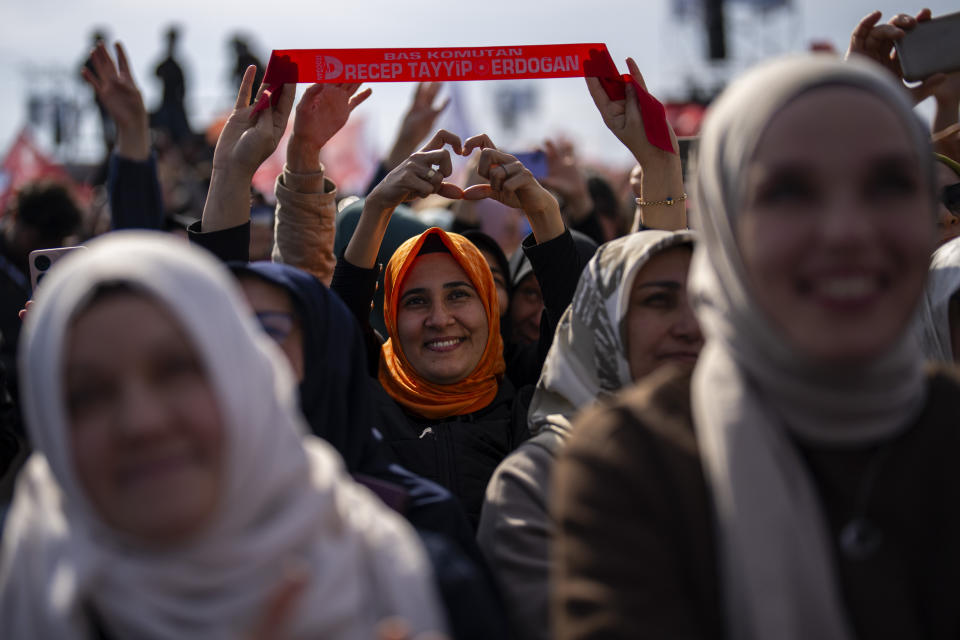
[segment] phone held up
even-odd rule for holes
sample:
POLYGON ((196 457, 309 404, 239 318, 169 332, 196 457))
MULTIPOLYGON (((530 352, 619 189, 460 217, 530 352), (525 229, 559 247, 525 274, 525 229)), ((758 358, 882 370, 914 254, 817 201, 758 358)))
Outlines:
POLYGON ((60 260, 68 254, 76 250, 86 250, 86 247, 80 246, 74 246, 70 247, 61 247, 46 249, 42 249, 31 251, 29 255, 29 264, 31 284, 32 289, 35 290, 40 282, 56 262, 60 260))
POLYGON ((919 23, 895 43, 897 53, 905 79, 909 81, 920 81, 936 73, 945 73, 960 70, 960 11, 919 23))
POLYGON ((548 173, 548 167, 546 155, 544 151, 540 150, 531 152, 521 152, 512 154, 520 163, 530 171, 537 180, 544 178, 548 173))

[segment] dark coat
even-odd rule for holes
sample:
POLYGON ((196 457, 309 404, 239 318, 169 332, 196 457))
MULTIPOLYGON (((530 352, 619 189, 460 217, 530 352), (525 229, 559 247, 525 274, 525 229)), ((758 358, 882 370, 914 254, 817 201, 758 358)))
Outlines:
POLYGON ((383 391, 380 397, 379 408, 383 435, 399 463, 418 474, 443 486, 459 499, 474 527, 478 524, 486 487, 493 472, 502 460, 529 436, 526 416, 533 389, 527 386, 517 392, 509 381, 504 378, 494 400, 486 407, 474 413, 437 420, 430 420, 405 412, 383 391))
MULTIPOLYGON (((555 639, 722 638, 725 634, 715 524, 691 415, 689 376, 663 370, 620 396, 613 406, 591 410, 579 417, 554 473, 553 509, 559 529, 551 551, 553 563, 551 617, 555 639)), ((925 408, 915 424, 898 436, 880 470, 863 514, 882 531, 882 542, 870 556, 854 560, 839 553, 839 533, 857 509, 864 475, 875 458, 876 448, 828 448, 798 444, 818 490, 834 545, 840 593, 857 639, 960 638, 960 549, 955 541, 960 537, 960 440, 960 376, 954 371, 930 374, 925 408)))

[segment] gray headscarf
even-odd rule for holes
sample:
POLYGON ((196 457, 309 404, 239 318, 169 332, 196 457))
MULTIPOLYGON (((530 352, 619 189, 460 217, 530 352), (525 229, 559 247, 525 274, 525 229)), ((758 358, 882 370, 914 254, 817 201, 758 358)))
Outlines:
POLYGON ((675 232, 648 230, 631 234, 601 245, 582 273, 573 301, 561 318, 534 394, 528 415, 531 433, 536 434, 548 427, 563 435, 569 432, 571 419, 576 412, 593 402, 617 391, 632 382, 627 358, 623 324, 629 307, 630 294, 636 275, 653 256, 673 247, 694 245, 694 234, 688 231, 675 232))
POLYGON ((953 295, 960 291, 960 238, 956 238, 941 246, 933 255, 923 300, 918 333, 922 351, 927 359, 939 362, 954 363, 949 317, 949 303, 953 295))
POLYGON ((735 236, 736 219, 743 205, 746 166, 770 120, 795 98, 818 87, 837 86, 857 88, 877 97, 898 115, 917 150, 917 160, 928 175, 931 197, 930 218, 932 247, 935 221, 932 162, 926 133, 913 115, 911 103, 902 88, 881 67, 861 62, 844 63, 824 56, 805 56, 773 61, 750 72, 729 87, 709 112, 700 141, 694 228, 702 234, 692 262, 689 285, 694 309, 707 339, 692 380, 692 400, 697 436, 718 522, 723 588, 730 638, 852 638, 839 593, 828 530, 815 489, 790 436, 814 443, 863 445, 885 439, 908 426, 921 408, 925 397, 921 358, 905 326, 902 338, 874 362, 855 367, 826 366, 795 350, 754 302, 735 236))

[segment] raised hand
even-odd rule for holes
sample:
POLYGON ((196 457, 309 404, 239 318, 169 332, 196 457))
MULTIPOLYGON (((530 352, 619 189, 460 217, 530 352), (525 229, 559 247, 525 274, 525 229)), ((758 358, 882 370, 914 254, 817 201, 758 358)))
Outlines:
MULTIPOLYGON (((248 174, 252 177, 261 163, 274 152, 283 136, 292 107, 295 91, 293 85, 285 85, 280 88, 280 98, 278 104, 259 112, 254 112, 254 107, 250 103, 256 67, 252 65, 245 70, 234 108, 221 133, 216 146, 213 162, 214 171, 227 169, 248 174)), ((257 99, 266 87, 261 85, 257 99)))
POLYGON ((540 184, 529 170, 514 156, 497 150, 485 135, 469 139, 464 149, 476 147, 482 149, 477 171, 480 176, 488 180, 490 184, 480 184, 469 187, 462 193, 465 200, 494 199, 507 206, 523 210, 529 221, 537 242, 542 243, 557 237, 565 231, 565 227, 556 198, 540 184))
MULTIPOLYGON (((921 22, 931 19, 930 9, 923 9, 915 17, 907 14, 897 14, 884 24, 878 24, 882 14, 879 10, 874 11, 863 18, 853 30, 846 58, 856 55, 866 56, 885 67, 898 78, 902 79, 902 70, 893 44, 921 22)), ((915 102, 919 102, 934 93, 936 87, 945 80, 944 74, 935 74, 914 87, 908 87, 915 102)))
POLYGON ((397 166, 415 150, 422 140, 426 138, 433 129, 438 116, 445 110, 449 103, 449 97, 438 105, 434 107, 434 102, 443 84, 442 82, 426 82, 418 84, 413 100, 401 123, 396 139, 391 151, 384 162, 387 169, 392 169, 397 166))
POLYGON ((421 150, 411 155, 386 176, 382 182, 367 196, 367 203, 381 210, 392 209, 401 203, 435 193, 451 199, 460 199, 464 193, 458 186, 444 182, 444 178, 449 177, 452 173, 452 163, 449 152, 442 147, 448 145, 458 154, 464 153, 459 136, 441 129, 421 150))
POLYGON ((448 144, 456 154, 463 154, 463 147, 458 136, 441 129, 420 151, 412 154, 386 176, 367 196, 356 228, 344 252, 344 260, 357 267, 368 269, 374 266, 391 215, 398 204, 435 193, 450 199, 460 199, 464 193, 461 188, 443 180, 452 174, 452 163, 449 152, 444 147, 448 144))
MULTIPOLYGON (((586 82, 590 93, 607 127, 631 152, 641 165, 658 160, 665 156, 676 156, 679 148, 672 127, 668 124, 669 131, 674 154, 670 154, 652 145, 647 138, 635 90, 631 83, 626 84, 626 96, 624 100, 610 100, 597 77, 587 77, 586 82)), ((632 58, 628 58, 627 62, 630 74, 646 92, 646 85, 637 65, 632 58)))
MULTIPOLYGON (((280 97, 277 105, 256 113, 250 101, 256 68, 253 64, 247 68, 242 80, 235 106, 222 131, 215 147, 210 186, 201 219, 201 231, 206 232, 216 231, 239 226, 249 221, 251 180, 259 167, 276 149, 284 133, 292 107, 295 92, 293 84, 279 87, 280 97)), ((257 99, 267 87, 261 85, 257 99)))
POLYGON ((100 41, 92 51, 90 57, 93 72, 85 66, 81 70, 82 76, 92 87, 98 98, 117 125, 117 139, 115 151, 118 155, 134 160, 145 160, 150 155, 150 140, 148 115, 140 92, 133 78, 124 49, 119 42, 115 44, 117 63, 111 57, 104 44, 100 41))
POLYGON ((312 173, 320 170, 319 153, 322 148, 346 123, 351 112, 371 95, 372 91, 368 88, 357 94, 360 84, 331 84, 317 83, 306 90, 296 108, 292 135, 288 144, 286 161, 291 171, 299 173, 312 173))
POLYGON ((547 175, 540 180, 543 185, 559 194, 565 202, 564 210, 571 220, 579 220, 587 216, 593 208, 593 202, 589 192, 586 179, 579 166, 573 145, 569 142, 561 140, 555 143, 547 139, 544 146, 544 152, 546 156, 548 171, 547 175))

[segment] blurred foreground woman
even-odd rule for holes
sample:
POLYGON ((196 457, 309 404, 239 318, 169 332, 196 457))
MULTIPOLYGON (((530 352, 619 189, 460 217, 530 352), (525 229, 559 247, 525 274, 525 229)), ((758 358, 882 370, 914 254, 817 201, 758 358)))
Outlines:
POLYGON ((911 330, 935 240, 936 206, 931 151, 908 98, 882 68, 802 56, 765 65, 734 83, 710 110, 700 144, 695 228, 701 233, 690 270, 690 293, 706 342, 691 378, 659 371, 614 406, 580 418, 555 473, 555 514, 560 531, 552 549, 556 565, 552 609, 556 638, 956 638, 960 629, 960 552, 955 542, 960 534, 960 382, 952 371, 926 373, 911 330))
POLYGON ((42 285, 27 320, 20 355, 24 409, 35 452, 21 475, 4 535, 0 573, 0 618, 10 638, 242 638, 253 627, 291 562, 305 569, 307 583, 283 629, 270 630, 271 637, 370 639, 382 618, 401 615, 414 631, 443 630, 428 563, 414 533, 402 519, 346 476, 341 459, 327 443, 308 435, 298 412, 294 378, 280 351, 258 327, 229 272, 209 256, 158 234, 118 233, 90 244, 91 250, 64 260, 42 285))

